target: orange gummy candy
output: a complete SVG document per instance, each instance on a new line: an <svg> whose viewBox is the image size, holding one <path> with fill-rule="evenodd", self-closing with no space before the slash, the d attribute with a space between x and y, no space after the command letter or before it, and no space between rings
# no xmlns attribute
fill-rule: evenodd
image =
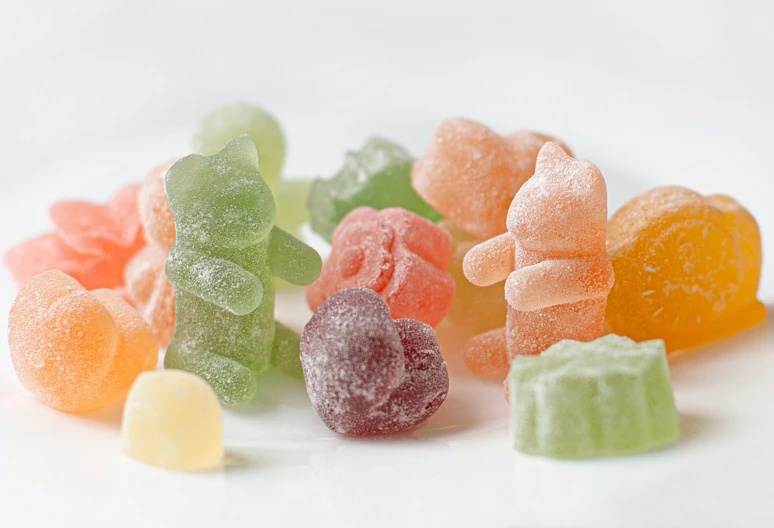
<svg viewBox="0 0 774 528"><path fill-rule="evenodd" d="M731 197L718 195L705 197L687 189L678 187L661 187L649 191L633 199L616 212L609 221L607 238L608 250L616 275L616 283L609 297L606 318L607 330L640 341L659 338L664 340L669 351L694 347L729 336L763 322L766 315L765 307L756 299L761 271L761 239L758 226L751 214Z"/></svg>
<svg viewBox="0 0 774 528"><path fill-rule="evenodd" d="M503 137L483 125L470 119L453 118L442 121L433 132L423 157L415 163L412 172L412 184L418 194L453 224L483 241L504 232L509 205L519 189L534 173L536 157L542 145L548 141L557 141L549 136L531 132L521 131ZM562 146L569 154L569 149Z"/></svg>
<svg viewBox="0 0 774 528"><path fill-rule="evenodd" d="M175 242L175 228L173 219L164 190L164 181L167 171L178 160L174 159L152 169L141 186L139 193L139 212L149 245L134 256L127 266L125 272L126 286L139 311L152 328L163 348L167 347L174 333L175 319L175 298L174 289L167 279L165 273L165 264L169 251Z"/></svg>
<svg viewBox="0 0 774 528"><path fill-rule="evenodd" d="M474 374L487 377L504 375L508 369L508 361L517 355L537 355L562 339L590 341L602 335L606 301L613 284L613 269L605 250L607 197L605 181L593 163L572 159L558 144L549 142L542 147L538 156L535 175L524 184L514 198L508 213L507 225L508 231L471 249L464 259L464 274L474 284L486 286L506 279L505 296L509 306L505 331L496 329L471 339L465 346L465 363Z"/></svg>
<svg viewBox="0 0 774 528"><path fill-rule="evenodd" d="M452 235L452 253L448 269L455 283L455 293L452 305L447 315L447 319L455 326L472 333L477 334L505 326L507 306L504 295L504 281L485 287L480 287L473 284L463 275L463 260L468 251L481 241L458 228L445 219L437 224L447 230Z"/></svg>
<svg viewBox="0 0 774 528"><path fill-rule="evenodd" d="M137 210L138 185L127 185L105 204L95 204L83 201L57 201L51 208L51 216L56 231L24 241L12 248L5 254L4 261L19 288L39 273L50 270L58 270L71 276L88 289L108 288L119 289L124 285L124 269L128 260L146 243Z"/></svg>
<svg viewBox="0 0 774 528"><path fill-rule="evenodd" d="M49 406L67 412L83 412L106 406L124 398L137 375L142 371L155 369L158 356L158 344L150 328L134 310L115 292L108 290L88 291L72 278L58 271L47 271L33 278L21 289L12 306L9 317L9 344L14 367L23 385Z"/></svg>

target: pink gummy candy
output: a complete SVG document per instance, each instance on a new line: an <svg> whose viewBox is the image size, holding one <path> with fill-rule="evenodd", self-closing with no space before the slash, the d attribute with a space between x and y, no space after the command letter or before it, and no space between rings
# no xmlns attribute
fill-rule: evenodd
<svg viewBox="0 0 774 528"><path fill-rule="evenodd" d="M395 433L418 425L436 412L445 399L448 391L448 376L446 364L441 356L439 342L432 328L418 321L410 319L392 320L388 306L381 297L369 289L353 288L337 292L322 304L306 325L301 336L300 356L308 394L320 417L331 430L343 434L357 436Z"/></svg>
<svg viewBox="0 0 774 528"><path fill-rule="evenodd" d="M320 277L306 289L307 304L315 311L329 296L342 289L356 287L368 288L378 293L387 303L394 319L407 318L416 319L431 326L436 326L450 309L454 295L454 280L447 270L452 250L451 236L446 230L413 213L400 208L390 208L379 211L366 207L360 207L349 213L336 228L332 238L331 257L324 263Z"/></svg>
<svg viewBox="0 0 774 528"><path fill-rule="evenodd" d="M128 261L145 243L137 209L137 199L138 185L127 185L104 205L75 201L59 201L51 207L51 216L55 226L55 231L25 241L12 248L5 254L4 261L18 286L22 286L35 276L44 271L57 270L68 274L88 289L98 289L102 288L119 289L124 285L124 269Z"/></svg>
<svg viewBox="0 0 774 528"><path fill-rule="evenodd" d="M174 289L167 279L165 273L165 262L170 249L174 245L176 233L173 219L164 190L164 179L167 172L177 159L173 159L152 169L142 184L139 193L139 212L149 245L135 255L126 267L125 274L127 288L138 310L153 329L162 348L166 348L171 340L175 324L175 298Z"/></svg>

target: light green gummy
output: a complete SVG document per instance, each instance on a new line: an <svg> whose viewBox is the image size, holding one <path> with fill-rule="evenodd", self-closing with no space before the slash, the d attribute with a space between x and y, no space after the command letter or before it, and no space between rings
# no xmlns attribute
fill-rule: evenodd
<svg viewBox="0 0 774 528"><path fill-rule="evenodd" d="M316 251L275 226L275 205L271 191L258 170L258 155L251 139L245 134L233 140L212 157L195 154L182 159L172 166L166 176L165 189L176 227L176 242L167 259L166 274L176 291L176 324L174 337L167 350L164 366L190 371L208 381L224 405L239 405L250 401L256 393L258 374L274 363L283 370L294 372L294 356L298 356L298 338L288 329L277 325L274 320L274 278L278 277L297 285L307 285L314 281L320 273L321 260Z"/></svg>
<svg viewBox="0 0 774 528"><path fill-rule="evenodd" d="M276 222L277 226L290 233L297 235L301 226L309 220L309 214L306 205L307 198L311 185L311 181L305 180L282 180L273 188L273 193L277 207L277 213Z"/></svg>
<svg viewBox="0 0 774 528"><path fill-rule="evenodd" d="M411 186L411 170L414 160L406 149L388 140L381 138L370 138L360 151L351 151L346 154L345 163L338 173L330 179L316 179L312 184L307 202L310 215L310 223L313 230L329 241L336 226L352 210L361 206L368 206L378 210L390 207L402 207L434 222L442 219L441 215L423 200Z"/></svg>
<svg viewBox="0 0 774 528"><path fill-rule="evenodd" d="M676 441L679 437L679 418L674 402L664 343L660 340L637 343L625 337L609 335L589 343L566 340L555 344L539 356L519 356L513 360L509 377L511 412L511 432L516 448L525 452L560 458L586 458L632 454L651 450Z"/></svg>
<svg viewBox="0 0 774 528"><path fill-rule="evenodd" d="M194 150L208 156L218 153L229 141L243 134L247 134L254 143L257 149L261 174L273 190L279 182L285 158L286 143L284 133L277 120L267 111L261 107L245 103L236 103L218 107L201 118L195 130L192 140Z"/></svg>

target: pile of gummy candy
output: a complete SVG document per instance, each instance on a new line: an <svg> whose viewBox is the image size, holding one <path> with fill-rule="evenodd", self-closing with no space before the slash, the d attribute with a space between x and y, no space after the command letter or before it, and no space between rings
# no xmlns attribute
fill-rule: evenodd
<svg viewBox="0 0 774 528"><path fill-rule="evenodd" d="M359 151L349 152L340 171L330 179L286 181L281 178L286 138L274 117L259 107L239 103L217 109L200 121L192 143L197 153L167 161L152 170L142 184L123 187L106 204L63 200L50 207L54 231L12 247L4 260L20 289L9 316L9 345L20 382L45 404L64 412L86 412L126 400L122 430L126 454L161 467L192 470L221 466L224 452L221 405L240 406L253 400L263 372L272 367L304 381L310 401L326 426L339 434L360 436L395 433L416 427L440 409L449 389L448 371L434 328L442 322L472 335L463 347L464 363L474 376L503 381L511 410L511 441L521 451L566 459L642 452L671 443L680 435L666 354L727 337L764 321L766 308L756 299L761 267L761 237L754 217L729 196L704 196L680 187L658 187L632 199L608 219L606 183L595 164L575 159L567 146L552 137L526 131L503 136L470 119L446 119L436 127L420 160L392 141L373 137ZM314 313L300 334L274 320L275 287L306 286L306 301ZM327 261L296 236L306 223L332 246ZM156 370L160 349L165 349L164 370Z"/></svg>

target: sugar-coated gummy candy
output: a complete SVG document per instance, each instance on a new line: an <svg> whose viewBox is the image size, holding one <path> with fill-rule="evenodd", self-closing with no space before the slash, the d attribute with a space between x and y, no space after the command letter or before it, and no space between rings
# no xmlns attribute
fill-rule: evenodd
<svg viewBox="0 0 774 528"><path fill-rule="evenodd" d="M553 344L564 339L589 341L602 336L606 302L614 280L613 269L605 249L607 210L606 184L598 169L591 162L572 159L558 144L549 142L542 147L538 156L535 173L521 188L513 199L507 218L508 232L480 244L469 251L464 260L464 274L474 285L487 286L506 279L505 296L509 306L505 331L497 330L472 338L465 346L465 362L474 374L498 376L508 369L508 360L518 355L537 355Z"/></svg>
<svg viewBox="0 0 774 528"><path fill-rule="evenodd" d="M318 308L302 332L300 357L308 394L321 419L332 430L345 435L362 436L395 433L418 425L435 413L445 399L448 389L447 367L440 353L440 345L432 327L411 319L392 320L389 308L381 297L369 289L353 288L335 293Z"/></svg>
<svg viewBox="0 0 774 528"><path fill-rule="evenodd" d="M208 156L216 155L228 142L241 135L247 134L254 143L258 153L261 176L272 189L279 183L285 159L286 142L284 133L276 118L265 109L255 105L244 103L235 103L218 107L201 118L194 133L192 143L195 151Z"/></svg>
<svg viewBox="0 0 774 528"><path fill-rule="evenodd" d="M560 458L586 458L632 454L648 451L674 442L679 438L679 418L674 402L669 371L663 341L657 340L640 343L614 335L608 335L592 342L562 341L552 346L540 356L518 356L513 361L509 377L511 409L511 432L515 447L524 452Z"/></svg>
<svg viewBox="0 0 774 528"><path fill-rule="evenodd" d="M451 256L448 269L455 283L455 292L453 302L446 319L456 327L475 334L479 334L497 328L504 328L506 321L507 303L504 296L504 281L485 287L480 287L473 284L464 276L463 267L463 260L468 251L481 241L458 228L446 220L442 220L438 225L444 228L451 234L453 243Z"/></svg>
<svg viewBox="0 0 774 528"><path fill-rule="evenodd" d="M756 299L761 271L761 239L758 226L752 215L731 197L721 195L703 196L681 187L660 187L646 192L624 205L610 219L608 227L608 251L615 271L616 281L609 298L606 322L609 330L639 341L658 338L665 340L668 351L689 348L717 340L747 329L764 321L767 309Z"/></svg>
<svg viewBox="0 0 774 528"><path fill-rule="evenodd" d="M164 370L141 374L131 387L124 409L122 428L123 450L128 456L150 465L173 470L190 471L216 469L222 467L224 454L222 416L221 406L215 393L208 383L197 376L180 370Z"/></svg>
<svg viewBox="0 0 774 528"><path fill-rule="evenodd" d="M418 195L411 185L411 171L414 159L406 149L386 139L375 137L368 140L360 151L351 151L346 154L344 166L332 178L315 180L310 191L308 201L312 229L326 239L330 241L336 227L348 213L360 206L366 206L379 210L392 207L400 207L433 221L438 221L442 217Z"/></svg>
<svg viewBox="0 0 774 528"><path fill-rule="evenodd" d="M175 229L172 214L167 201L164 189L164 179L167 172L177 159L173 159L152 169L140 187L138 200L140 217L148 240L148 245L137 253L127 265L124 272L126 287L138 310L153 329L162 347L167 347L173 335L175 322L175 300L174 289L167 279L165 272L165 263L169 252L175 241Z"/></svg>
<svg viewBox="0 0 774 528"><path fill-rule="evenodd" d="M412 183L417 192L445 218L460 228L482 240L488 239L504 232L509 205L518 190L534 173L537 155L544 143L558 140L542 134L522 131L502 136L483 125L470 119L450 118L441 122L433 131L424 155L413 166ZM563 145L556 143L569 153L569 149Z"/></svg>
<svg viewBox="0 0 774 528"><path fill-rule="evenodd" d="M333 232L331 255L325 262L319 278L307 288L306 295L309 307L315 311L331 294L346 288L361 287L373 290L385 299L394 319L411 317L434 327L444 318L452 303L454 295L454 282L447 270L451 253L451 237L447 231L414 213L398 208L390 208L379 211L368 207L360 207L349 213Z"/></svg>
<svg viewBox="0 0 774 528"><path fill-rule="evenodd" d="M69 275L89 290L102 288L119 289L124 285L124 269L128 260L146 243L137 210L137 197L139 186L132 184L124 187L105 204L96 204L84 201L60 201L53 204L50 213L56 231L29 239L13 247L5 254L4 261L19 288L36 275L49 270L57 270Z"/></svg>
<svg viewBox="0 0 774 528"><path fill-rule="evenodd" d="M166 261L166 276L174 286L176 298L176 328L165 358L165 367L186 370L198 375L211 384L222 403L232 405L244 404L252 399L257 387L256 376L273 362L279 365L293 364L293 358L277 358L276 354L298 355L297 339L294 346L286 332L277 332L274 317L274 278L278 277L296 285L307 285L314 281L320 273L321 260L316 251L274 226L276 210L271 191L258 170L258 154L252 140L244 134L231 141L218 153L211 157L195 154L181 159L168 170L165 187L176 228L176 241Z"/></svg>
<svg viewBox="0 0 774 528"><path fill-rule="evenodd" d="M90 292L72 278L58 271L47 271L33 278L21 289L12 306L9 317L9 344L14 367L22 384L46 404L56 409L69 412L83 412L106 406L123 399L137 375L143 371L155 369L158 357L158 344L150 328L140 315L115 292L103 289Z"/></svg>

